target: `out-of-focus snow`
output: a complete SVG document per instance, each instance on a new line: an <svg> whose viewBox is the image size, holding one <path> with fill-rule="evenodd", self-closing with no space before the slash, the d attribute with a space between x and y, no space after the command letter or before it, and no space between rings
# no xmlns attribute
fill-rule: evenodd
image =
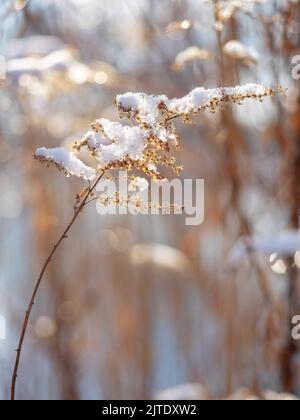
<svg viewBox="0 0 300 420"><path fill-rule="evenodd" d="M187 256L183 252L179 250L163 244L153 243L146 243L133 246L130 252L130 259L132 263L136 265L147 264L153 264L162 268L163 268L180 272L186 272L190 265L190 262Z"/></svg>
<svg viewBox="0 0 300 420"><path fill-rule="evenodd" d="M230 41L224 45L223 49L225 54L230 57L236 60L240 60L244 62L246 64L256 63L259 59L259 55L257 51L253 48L245 45L241 42L237 40L232 40Z"/></svg>
<svg viewBox="0 0 300 420"><path fill-rule="evenodd" d="M19 38L13 39L6 43L3 53L7 60L8 59L21 58L31 56L44 56L53 52L59 49L62 49L64 44L59 38L52 36L34 35L23 38Z"/></svg>
<svg viewBox="0 0 300 420"><path fill-rule="evenodd" d="M209 398L208 392L205 387L199 384L193 383L189 383L181 385L175 387L164 390L159 392L155 394L155 399L160 400L208 400Z"/></svg>
<svg viewBox="0 0 300 420"><path fill-rule="evenodd" d="M14 82L18 81L22 75L26 74L40 78L44 77L47 74L53 72L63 72L70 71L72 74L72 69L77 68L79 65L84 67L88 72L88 68L76 60L72 51L66 48L54 51L42 57L30 56L8 60L6 67L7 77Z"/></svg>
<svg viewBox="0 0 300 420"><path fill-rule="evenodd" d="M298 251L300 250L300 231L296 230L287 230L274 235L265 237L261 236L247 237L241 238L234 247L231 252L229 256L229 262L235 264L245 258L249 253L256 252L260 252L269 255L277 254L277 255L285 257L292 256Z"/></svg>
<svg viewBox="0 0 300 420"><path fill-rule="evenodd" d="M0 339L5 340L6 338L6 321L4 316L0 314Z"/></svg>

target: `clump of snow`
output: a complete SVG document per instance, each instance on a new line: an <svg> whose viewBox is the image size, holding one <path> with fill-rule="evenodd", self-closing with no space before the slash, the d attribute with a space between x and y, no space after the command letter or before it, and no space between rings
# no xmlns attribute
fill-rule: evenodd
<svg viewBox="0 0 300 420"><path fill-rule="evenodd" d="M223 50L226 55L236 60L240 60L247 64L247 65L255 63L259 60L259 55L257 51L253 48L245 45L239 41L237 40L232 40L230 41L224 45Z"/></svg>
<svg viewBox="0 0 300 420"><path fill-rule="evenodd" d="M111 162L115 160L120 160L128 157L133 160L141 159L146 145L146 139L149 134L147 131L136 126L127 126L104 119L100 119L96 121L105 139L112 143L106 146L103 141L101 145L100 144L98 158L104 162Z"/></svg>
<svg viewBox="0 0 300 420"><path fill-rule="evenodd" d="M240 101L250 97L259 98L272 95L273 91L257 84L245 84L247 85L225 88L206 89L203 87L197 87L185 96L181 98L170 99L164 95L157 96L147 95L144 93L129 93L117 96L116 101L118 107L121 112L128 112L131 117L136 117L143 122L157 128L156 124L163 115L167 113L174 115L178 114L181 115L198 112L206 108L214 110L224 101L231 101L235 102Z"/></svg>
<svg viewBox="0 0 300 420"><path fill-rule="evenodd" d="M210 108L214 111L222 102L229 101L238 102L250 97L259 98L270 95L271 91L261 85L255 84L245 84L247 85L226 88L212 89L206 89L202 87L199 87L190 92L187 96L179 99L175 99L168 101L167 107L172 113L185 114L198 112L206 108Z"/></svg>
<svg viewBox="0 0 300 420"><path fill-rule="evenodd" d="M142 120L144 122L152 126L156 123L160 115L159 109L161 104L164 104L168 102L168 97L164 95L155 96L153 95L148 95L144 93L129 93L131 92L116 96L116 103L120 111L127 112L134 114L138 113L138 115Z"/></svg>
<svg viewBox="0 0 300 420"><path fill-rule="evenodd" d="M175 113L184 114L195 112L209 103L213 98L221 100L222 96L221 91L217 89L206 89L202 87L196 88L184 97L179 99L177 98L173 99L168 102L168 108L171 112Z"/></svg>
<svg viewBox="0 0 300 420"><path fill-rule="evenodd" d="M122 95L118 95L116 99L118 105L119 103L120 107L124 109L124 111L134 111L138 110L139 106L139 94L128 92Z"/></svg>
<svg viewBox="0 0 300 420"><path fill-rule="evenodd" d="M63 171L68 175L74 175L82 178L86 180L93 180L96 175L95 169L91 168L86 165L71 152L63 148L56 148L48 149L43 147L37 149L35 155L36 159L47 162L55 164L59 169Z"/></svg>
<svg viewBox="0 0 300 420"><path fill-rule="evenodd" d="M241 97L241 99L244 99L249 97L258 98L270 95L271 91L263 86L258 84L250 83L242 86L237 86L233 88L224 88L224 93L230 97Z"/></svg>
<svg viewBox="0 0 300 420"><path fill-rule="evenodd" d="M97 120L93 126L94 129L87 132L81 141L75 142L74 149L79 151L83 146L87 145L88 149L93 153L97 160L103 164L128 159L135 161L142 158L144 150L146 146L146 141L149 133L146 129L136 126L127 126L103 118Z"/></svg>

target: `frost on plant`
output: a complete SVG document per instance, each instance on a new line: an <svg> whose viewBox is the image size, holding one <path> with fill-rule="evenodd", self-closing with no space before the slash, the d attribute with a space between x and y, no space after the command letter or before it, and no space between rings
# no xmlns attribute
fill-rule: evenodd
<svg viewBox="0 0 300 420"><path fill-rule="evenodd" d="M141 172L153 179L160 180L164 178L162 171L163 167L170 169L177 175L181 172L182 168L178 163L172 151L181 151L180 141L173 121L177 118L181 118L183 122L190 122L194 116L204 111L215 112L228 102L240 104L247 99L261 100L267 96L271 96L281 91L268 88L255 84L245 84L247 85L225 88L206 89L202 87L198 87L182 98L176 98L170 99L164 95L156 96L143 93L126 93L122 95L118 95L115 102L121 118L127 122L122 124L102 118L95 121L88 132L82 138L73 143L73 152L60 148L49 149L41 148L36 151L35 158L48 164L53 164L68 176L74 175L90 181L97 177L101 173L115 169ZM89 167L76 156L82 149L87 150L94 162L94 167ZM147 186L138 179L135 185L139 189Z"/></svg>

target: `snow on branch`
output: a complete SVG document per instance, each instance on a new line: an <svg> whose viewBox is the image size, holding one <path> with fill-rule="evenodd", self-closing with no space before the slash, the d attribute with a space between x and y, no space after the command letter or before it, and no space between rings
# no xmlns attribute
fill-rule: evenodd
<svg viewBox="0 0 300 420"><path fill-rule="evenodd" d="M127 120L127 124L122 124L102 118L95 121L83 138L73 143L73 153L62 148L50 149L41 148L36 151L35 158L43 162L53 163L67 175L74 175L87 180L94 179L97 174L112 169L120 169L130 171L134 169L140 171L154 179L164 179L158 167L166 167L172 170L175 174L179 174L182 169L172 152L172 148L180 152L181 148L179 138L173 120L180 117L185 122L189 122L192 116L204 111L215 112L228 102L241 104L245 99L252 99L262 101L265 97L274 95L283 92L282 88L275 90L256 84L247 84L243 86L209 89L198 87L182 98L176 98L170 99L164 95L155 96L142 93L127 93L118 95L115 102L121 118ZM95 160L95 168L88 167L76 156L84 147Z"/></svg>
<svg viewBox="0 0 300 420"><path fill-rule="evenodd" d="M56 148L48 149L44 147L36 149L35 158L40 161L44 162L48 165L53 164L60 170L64 172L66 176L74 175L82 178L86 180L92 180L96 177L96 172L94 169L87 166L71 152L63 148Z"/></svg>
<svg viewBox="0 0 300 420"><path fill-rule="evenodd" d="M147 95L143 93L127 93L123 95L118 95L116 101L118 108L121 112L128 113L133 117L139 117L142 121L150 123L157 120L159 115L165 113L171 118L175 116L180 116L185 117L191 114L195 114L208 109L210 112L214 112L226 102L240 103L247 99L254 99L261 100L266 97L275 95L278 91L255 84L245 84L247 85L225 88L206 89L201 87L196 88L187 95L181 98L168 99L166 96L159 96Z"/></svg>
<svg viewBox="0 0 300 420"><path fill-rule="evenodd" d="M133 160L138 160L142 158L146 144L146 140L149 133L139 127L125 126L118 123L112 122L106 119L98 119L93 125L94 130L88 132L81 141L79 141L74 144L74 148L79 151L85 145L88 147L89 151L93 153L97 160L103 162L110 162L123 159L129 157Z"/></svg>

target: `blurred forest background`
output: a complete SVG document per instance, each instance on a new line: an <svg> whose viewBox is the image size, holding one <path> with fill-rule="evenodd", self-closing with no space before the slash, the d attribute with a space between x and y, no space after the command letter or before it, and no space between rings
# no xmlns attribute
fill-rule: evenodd
<svg viewBox="0 0 300 420"><path fill-rule="evenodd" d="M202 114L197 125L179 127L185 150L180 158L184 165L183 178L205 178L205 223L197 227L185 227L184 216L99 216L94 206L87 209L50 266L38 297L26 340L18 379L17 396L22 399L100 399L183 398L224 398L233 394L243 398L269 390L300 395L300 344L291 338L291 317L300 313L299 277L300 257L299 215L300 139L300 82L292 78L292 57L300 52L300 9L298 1L112 0L2 0L0 7L0 53L6 60L6 77L0 93L0 399L8 399L11 374L20 327L36 276L53 243L70 218L75 195L82 187L79 181L67 180L62 175L35 162L32 155L38 146L53 147L70 142L84 133L95 118L103 117L118 120L113 98L119 93L135 91L179 97L198 86L213 87L253 82L275 87L279 84L288 89L286 98L266 99L263 104L249 101L242 106L228 106L217 114Z"/></svg>

